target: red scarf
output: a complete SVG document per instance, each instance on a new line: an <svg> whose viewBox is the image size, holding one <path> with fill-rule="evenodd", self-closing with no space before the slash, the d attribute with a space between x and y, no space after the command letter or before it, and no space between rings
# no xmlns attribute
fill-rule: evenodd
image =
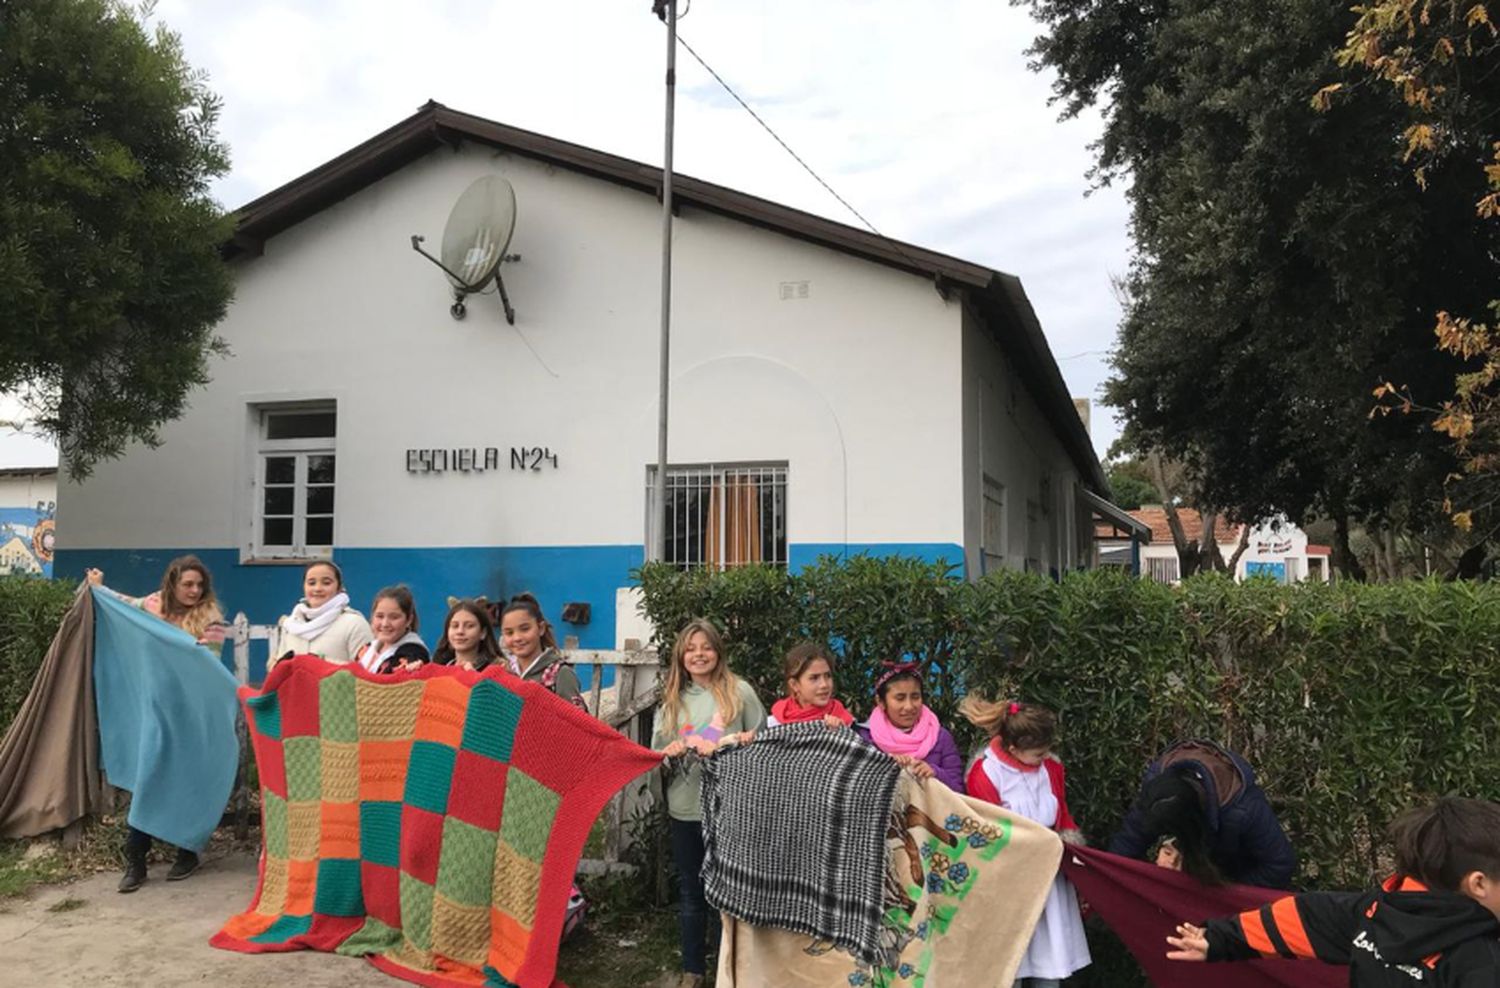
<svg viewBox="0 0 1500 988"><path fill-rule="evenodd" d="M803 706L795 698L785 697L773 704L771 713L779 724L797 723L818 720L830 714L837 718L846 726L851 726L855 720L852 715L835 697L825 706Z"/></svg>

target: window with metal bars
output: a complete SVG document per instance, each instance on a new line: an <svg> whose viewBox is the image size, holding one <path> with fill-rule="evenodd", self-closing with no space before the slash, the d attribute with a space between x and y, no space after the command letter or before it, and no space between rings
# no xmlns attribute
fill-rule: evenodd
<svg viewBox="0 0 1500 988"><path fill-rule="evenodd" d="M764 464L669 466L665 483L667 504L664 560L685 569L704 567L719 569L752 564L787 565L787 464ZM647 467L647 545L652 545L657 515L654 491L655 467Z"/></svg>
<svg viewBox="0 0 1500 988"><path fill-rule="evenodd" d="M257 556L276 558L321 555L334 544L334 522L336 409L330 405L271 407L261 409L257 459L254 550Z"/></svg>

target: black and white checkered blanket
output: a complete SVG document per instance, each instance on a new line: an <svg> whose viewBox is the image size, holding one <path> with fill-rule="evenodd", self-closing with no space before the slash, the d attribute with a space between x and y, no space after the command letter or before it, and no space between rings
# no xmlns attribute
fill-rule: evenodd
<svg viewBox="0 0 1500 988"><path fill-rule="evenodd" d="M886 835L901 771L893 760L846 729L831 729L820 722L781 726L765 730L750 745L727 747L704 761L702 777L703 832L706 851L702 874L708 905L752 925L784 929L807 934L874 966L890 959L891 937L882 935L884 884L887 861Z"/></svg>

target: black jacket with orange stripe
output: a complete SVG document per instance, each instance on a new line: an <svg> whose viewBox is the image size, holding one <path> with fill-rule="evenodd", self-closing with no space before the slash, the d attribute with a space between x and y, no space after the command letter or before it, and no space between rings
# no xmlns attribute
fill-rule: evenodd
<svg viewBox="0 0 1500 988"><path fill-rule="evenodd" d="M1312 959L1351 966L1349 984L1355 988L1497 988L1500 984L1500 922L1489 910L1462 894L1430 891L1412 879L1392 879L1373 893L1307 893L1283 898L1253 911L1207 923L1208 961L1243 960L1271 956Z"/></svg>

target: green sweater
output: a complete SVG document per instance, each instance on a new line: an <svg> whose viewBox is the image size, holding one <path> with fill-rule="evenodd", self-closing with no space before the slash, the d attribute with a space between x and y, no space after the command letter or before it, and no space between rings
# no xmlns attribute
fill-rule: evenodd
<svg viewBox="0 0 1500 988"><path fill-rule="evenodd" d="M682 691L675 736L663 735L663 709L657 709L653 731L653 748L660 750L673 741L697 735L716 742L724 735L761 729L766 719L764 708L752 687L742 679L738 683L740 710L737 716L727 724L722 723L712 691L691 683ZM684 821L700 821L702 816L700 799L701 769L695 760L687 770L671 773L666 788L669 816Z"/></svg>

